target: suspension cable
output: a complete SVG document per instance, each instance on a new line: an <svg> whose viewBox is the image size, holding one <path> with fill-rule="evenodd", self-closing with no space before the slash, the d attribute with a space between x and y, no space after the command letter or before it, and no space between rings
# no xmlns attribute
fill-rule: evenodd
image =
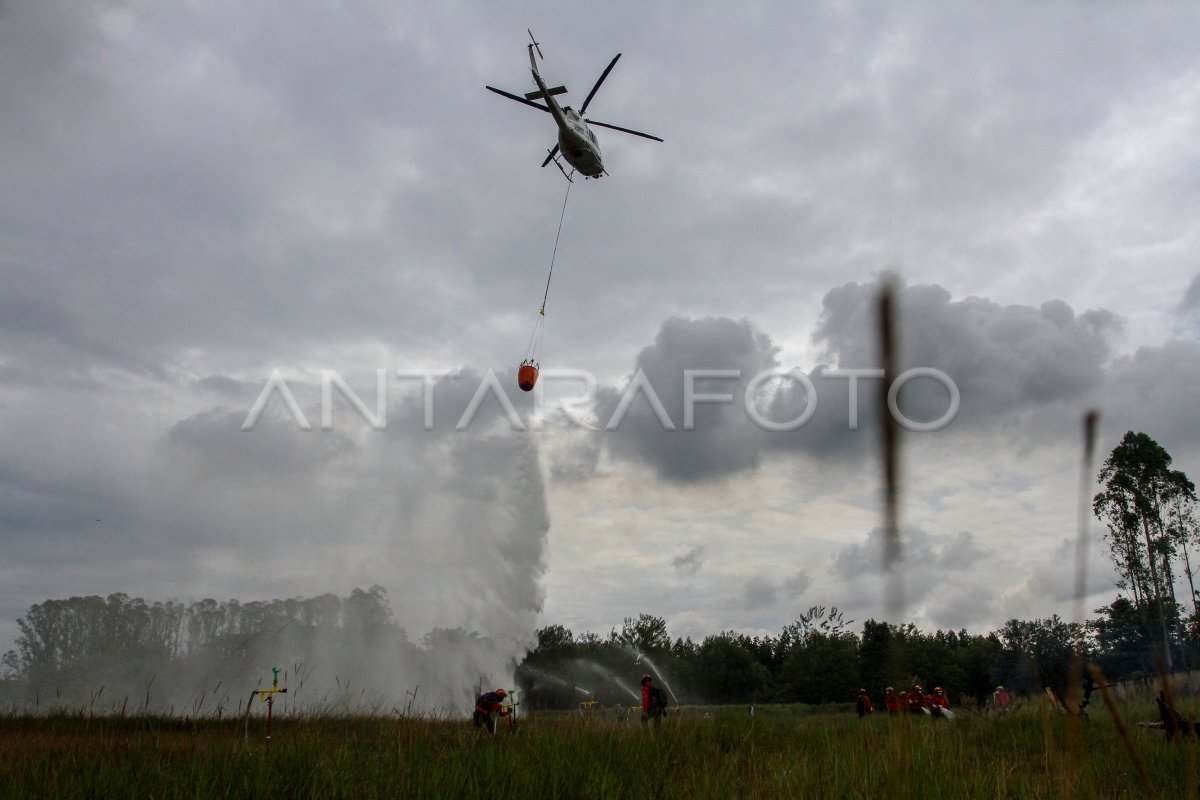
<svg viewBox="0 0 1200 800"><path fill-rule="evenodd" d="M539 314L544 317L544 312L554 266L566 208L572 183L568 181L561 212L554 246L542 305Z"/></svg>
<svg viewBox="0 0 1200 800"><path fill-rule="evenodd" d="M526 352L526 361L536 365L544 335L545 317L545 308L548 298L549 289L552 277L565 216L565 211L569 198L571 183L568 182L561 211L553 249L542 303L529 342Z"/></svg>

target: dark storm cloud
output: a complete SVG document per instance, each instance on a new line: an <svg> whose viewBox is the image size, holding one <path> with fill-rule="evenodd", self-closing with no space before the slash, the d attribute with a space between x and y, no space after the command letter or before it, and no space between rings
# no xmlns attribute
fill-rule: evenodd
<svg viewBox="0 0 1200 800"><path fill-rule="evenodd" d="M1101 424L1105 437L1112 442L1102 442L1101 447L1114 447L1126 430L1145 431L1176 456L1187 454L1186 469L1200 468L1200 427L1196 423L1197 390L1200 385L1200 340L1175 340L1158 347L1140 347L1132 355L1116 358L1109 371L1108 389L1101 405Z"/></svg>
<svg viewBox="0 0 1200 800"><path fill-rule="evenodd" d="M533 167L550 133L541 115L483 92L485 82L519 90L528 80L523 27L504 6L474 11L466 27L457 9L329 8L319 3L234 9L215 4L181 9L98 5L70 13L26 2L9 13L4 108L7 177L30 190L8 194L9 254L42 267L41 242L56 241L60 260L92 267L56 270L37 284L38 293L63 296L68 316L119 354L154 343L153 359L169 359L179 347L206 347L214 360L290 359L319 346L376 341L465 344L477 369L508 356L528 321L498 317L524 307L532 318L554 228L562 181ZM573 87L587 87L619 43L627 54L596 100L603 117L666 135L669 146L605 134L615 178L574 193L565 231L563 265L551 308L561 353L615 371L644 335L649 298L668 314L772 315L765 327L824 287L937 240L958 260L939 255L933 271L1009 270L1011 251L974 232L1044 200L1059 161L1144 76L1138 33L1157 32L1166 55L1187 25L1167 25L1163 15L1048 9L989 27L989 11L964 9L930 15L854 4L819 5L795 14L768 6L731 16L708 9L638 9L632 16L597 14L547 22L548 68ZM707 101L744 92L762 86L762 116ZM1062 29L1077 32L1069 52L1059 46ZM1187 62L1176 54L1158 68L1169 73ZM732 47L737 63L712 58ZM766 71L789 79L763 83Z"/></svg>
<svg viewBox="0 0 1200 800"><path fill-rule="evenodd" d="M812 401L816 412L796 430L772 430L753 419L744 399L745 387L756 375L779 366L773 339L748 321L667 319L653 345L642 350L635 365L655 392L674 430L667 430L643 392L638 394L617 428L604 436L611 455L652 465L666 479L687 482L721 477L756 468L766 452L794 453L822 459L858 460L875 452L881 383L872 376L857 377L855 404L850 403L851 378L841 370L878 369L876 308L884 279L871 283L848 283L827 292L814 337L831 363L802 373L812 386L814 397L793 376L763 383L750 406L773 424L800 419ZM956 301L939 285L900 286L897 297L900 356L897 375L911 368L932 368L946 378L916 378L905 383L896 400L901 415L917 424L949 419L943 431L915 435L950 435L995 431L1032 412L1073 413L1096 400L1110 382L1131 384L1121 371L1107 372L1112 340L1122 328L1118 317L1105 310L1078 313L1061 300L1046 301L1038 307L999 304L975 296ZM739 380L697 380L696 393L732 394L732 402L695 404L694 430L683 430L684 389L686 370L738 370ZM632 383L600 390L596 413L602 423L613 418L623 396L634 393ZM953 416L950 388L943 380L952 383L961 397L958 413ZM1184 413L1175 396L1159 399Z"/></svg>
<svg viewBox="0 0 1200 800"><path fill-rule="evenodd" d="M68 13L48 4L22 3L8 16L1 32L0 132L6 142L0 173L9 188L0 204L6 223L0 234L1 296L20 301L21 313L5 313L6 351L32 360L50 355L60 364L95 362L142 371L171 362L184 347L205 352L210 370L230 372L262 358L294 363L321 349L369 339L414 340L473 329L449 320L451 316L481 317L484 309L466 310L504 290L504 308L516 307L512 266L524 250L500 243L492 194L460 191L473 167L455 154L471 148L475 130L443 118L436 137L414 135L413 121L443 116L445 84L468 81L466 74L436 77L421 40L432 37L426 23L389 9L333 10L317 5L235 12L233 24L222 7L159 9L100 4ZM481 291L464 302L462 287L472 283Z"/></svg>
<svg viewBox="0 0 1200 800"><path fill-rule="evenodd" d="M776 347L748 321L712 318L700 320L670 319L664 322L653 344L643 349L637 357L635 375L641 373L651 390L637 390L633 382L620 390L606 387L597 392L597 416L606 428L616 427L605 434L608 450L617 457L648 462L668 480L687 482L721 476L758 466L761 440L743 412L742 398L747 382L761 372L776 366ZM686 374L689 370L736 372L737 378L695 377L694 386L696 395L732 395L732 402L694 403L694 430L687 430L685 408ZM650 398L651 391L660 403L666 419L659 418ZM617 415L624 397L634 397L623 416Z"/></svg>
<svg viewBox="0 0 1200 800"><path fill-rule="evenodd" d="M1081 400L1097 389L1102 382L1113 336L1120 331L1121 323L1114 313L1101 310L1077 314L1061 300L1046 301L1038 307L999 304L976 296L953 301L950 293L939 285L901 285L896 301L900 350L899 371L928 366L944 372L957 385L962 397L962 409L955 423L959 426L986 425L1010 414L1041 405ZM823 302L824 310L814 338L825 346L827 355L841 366L876 365L879 360L876 310L881 282L869 284L848 283L829 292ZM947 408L946 392L935 381L914 382L899 398L905 415L918 420L937 419Z"/></svg>

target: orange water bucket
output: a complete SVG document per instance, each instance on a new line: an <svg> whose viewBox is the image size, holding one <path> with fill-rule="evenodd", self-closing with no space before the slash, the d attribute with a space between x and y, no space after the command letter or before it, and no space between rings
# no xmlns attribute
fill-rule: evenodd
<svg viewBox="0 0 1200 800"><path fill-rule="evenodd" d="M524 364L519 368L518 375L518 384L520 389L527 392L533 389L538 377L539 371L537 367L531 364Z"/></svg>

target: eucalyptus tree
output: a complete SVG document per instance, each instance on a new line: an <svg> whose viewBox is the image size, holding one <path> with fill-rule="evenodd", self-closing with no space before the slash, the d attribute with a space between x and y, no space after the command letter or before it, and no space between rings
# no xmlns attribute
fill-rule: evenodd
<svg viewBox="0 0 1200 800"><path fill-rule="evenodd" d="M1164 652L1170 667L1171 655L1168 616L1173 622L1178 615L1175 597L1173 562L1196 528L1190 512L1195 499L1194 487L1182 472L1170 470L1172 459L1169 453L1148 435L1129 431L1113 450L1102 466L1098 477L1104 488L1094 496L1093 511L1106 524L1109 553L1122 576L1121 586L1132 591L1135 607L1156 610L1162 630ZM1184 549L1185 570L1191 577L1190 558Z"/></svg>
<svg viewBox="0 0 1200 800"><path fill-rule="evenodd" d="M1194 483L1181 471L1173 471L1169 473L1169 490L1165 498L1163 517L1168 537L1179 548L1184 560L1184 570L1196 619L1200 622L1200 604L1197 597L1195 585L1196 570L1191 563L1189 547L1196 547L1200 542L1200 524L1197 520L1196 511L1197 497Z"/></svg>

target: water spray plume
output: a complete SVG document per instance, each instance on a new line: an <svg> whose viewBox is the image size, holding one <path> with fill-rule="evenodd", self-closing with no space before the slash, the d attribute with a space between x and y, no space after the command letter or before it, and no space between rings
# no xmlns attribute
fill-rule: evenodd
<svg viewBox="0 0 1200 800"><path fill-rule="evenodd" d="M609 682L628 694L634 699L640 702L641 698L639 694L628 687L616 676L609 670L598 664L591 661L581 660L577 662L585 668L589 669L604 677Z"/></svg>
<svg viewBox="0 0 1200 800"><path fill-rule="evenodd" d="M662 670L646 655L642 652L629 648L631 652L635 655L635 665L639 664L644 661L669 694L673 702L678 706L678 700Z"/></svg>
<svg viewBox="0 0 1200 800"><path fill-rule="evenodd" d="M571 685L565 680L557 676L548 673L542 670L527 666L522 669L527 673L531 675L552 681L560 685L567 686Z"/></svg>

